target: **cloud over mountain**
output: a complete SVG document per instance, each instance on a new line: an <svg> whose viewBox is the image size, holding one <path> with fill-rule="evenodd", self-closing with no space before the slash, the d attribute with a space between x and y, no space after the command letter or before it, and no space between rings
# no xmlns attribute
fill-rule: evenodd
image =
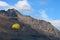
<svg viewBox="0 0 60 40"><path fill-rule="evenodd" d="M33 8L31 6L28 2L27 0L19 0L18 2L13 5L9 5L8 3L4 1L0 1L0 9L7 9L5 10L10 9L15 8L15 9L24 11L24 13L25 13L29 12L28 13L32 12ZM50 18L49 17L46 13L46 11L44 10L40 10L40 15L41 13L40 18L40 19L44 20L49 21L55 26L57 26L55 27L60 29L60 20L54 20ZM44 4L47 2L43 1L39 3Z"/></svg>

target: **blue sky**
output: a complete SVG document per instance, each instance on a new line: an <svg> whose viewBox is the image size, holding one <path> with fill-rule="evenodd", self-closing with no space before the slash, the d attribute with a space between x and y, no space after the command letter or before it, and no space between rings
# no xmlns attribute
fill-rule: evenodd
<svg viewBox="0 0 60 40"><path fill-rule="evenodd" d="M11 5L13 5L17 2L19 1L17 0L2 0L0 1L4 1Z"/></svg>
<svg viewBox="0 0 60 40"><path fill-rule="evenodd" d="M39 10L41 9L46 10L46 14L51 18L56 20L59 19L60 19L60 0L34 0L36 1L32 0L27 0L31 7L34 9L35 13L37 13L37 15L40 15ZM19 0L1 0L2 1L6 2L10 5L12 5L16 4ZM21 0L19 1L23 1Z"/></svg>
<svg viewBox="0 0 60 40"><path fill-rule="evenodd" d="M60 22L60 0L0 0L0 10L3 9L8 10L6 9L13 8L14 8L21 12L23 15L29 15L37 19L40 19L45 20L51 22L55 27L56 25L56 28L60 29L60 24L59 26Z"/></svg>

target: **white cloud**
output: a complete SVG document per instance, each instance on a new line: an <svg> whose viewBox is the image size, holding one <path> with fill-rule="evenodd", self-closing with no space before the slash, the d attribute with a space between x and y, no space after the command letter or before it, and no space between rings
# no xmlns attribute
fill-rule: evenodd
<svg viewBox="0 0 60 40"><path fill-rule="evenodd" d="M60 30L60 20L54 20L48 17L47 13L46 15L46 10L42 10L44 9L40 10L40 15L41 13L40 18L42 20L44 20L49 22L58 29Z"/></svg>
<svg viewBox="0 0 60 40"><path fill-rule="evenodd" d="M60 20L53 20L53 22L50 22L57 25L60 26Z"/></svg>
<svg viewBox="0 0 60 40"><path fill-rule="evenodd" d="M39 12L40 12L40 19L43 20L48 21L53 20L49 18L46 13L46 10L41 9Z"/></svg>
<svg viewBox="0 0 60 40"><path fill-rule="evenodd" d="M52 25L53 25L58 29L60 30L60 20L53 20L51 21Z"/></svg>
<svg viewBox="0 0 60 40"><path fill-rule="evenodd" d="M0 2L0 6L9 6L8 3L1 1Z"/></svg>
<svg viewBox="0 0 60 40"><path fill-rule="evenodd" d="M49 18L48 17L45 13L46 11L42 9L40 11L41 17L45 18Z"/></svg>
<svg viewBox="0 0 60 40"><path fill-rule="evenodd" d="M20 12L27 15L33 13L33 9L30 5L27 0L20 0L22 1L18 1L14 6L14 8L17 8L15 9L20 10Z"/></svg>
<svg viewBox="0 0 60 40"><path fill-rule="evenodd" d="M16 3L14 5L10 5L7 3L3 1L0 1L0 7L2 9L2 7L6 10L9 9L15 8L15 9L22 11L23 12L24 11L24 13L28 14L27 13L32 13L33 12L33 10L27 0L20 0ZM1 7L1 6L3 6Z"/></svg>
<svg viewBox="0 0 60 40"><path fill-rule="evenodd" d="M31 7L27 1L28 0L21 0L23 1L18 1L15 5L15 6L17 9L26 10L31 10Z"/></svg>
<svg viewBox="0 0 60 40"><path fill-rule="evenodd" d="M32 8L31 7L27 0L19 0L18 2L13 5L12 6L7 3L8 2L0 1L0 8L1 6L4 7L6 6L8 8L14 8L20 10L25 10L23 11L27 10L25 11L31 11Z"/></svg>

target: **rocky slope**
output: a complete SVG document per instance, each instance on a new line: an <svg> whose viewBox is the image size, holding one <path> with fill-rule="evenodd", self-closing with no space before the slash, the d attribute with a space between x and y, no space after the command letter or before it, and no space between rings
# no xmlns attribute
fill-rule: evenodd
<svg viewBox="0 0 60 40"><path fill-rule="evenodd" d="M0 40L60 40L60 31L55 28L52 24L43 20L38 20L33 18L29 16L23 16L21 13L14 9L8 9L7 11L3 10L0 10ZM15 23L19 23L21 25L21 29L19 30L15 30L11 29L12 24L14 24Z"/></svg>

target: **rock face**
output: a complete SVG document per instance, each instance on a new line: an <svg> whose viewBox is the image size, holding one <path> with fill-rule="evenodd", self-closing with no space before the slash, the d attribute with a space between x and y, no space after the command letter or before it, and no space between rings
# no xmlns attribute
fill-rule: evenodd
<svg viewBox="0 0 60 40"><path fill-rule="evenodd" d="M33 18L29 16L23 16L21 13L14 9L8 9L7 11L3 10L0 10L0 40L60 40L60 31L55 28L52 24L43 20L38 20ZM21 25L21 29L19 30L15 30L11 29L12 24L14 24L15 23L19 23Z"/></svg>

